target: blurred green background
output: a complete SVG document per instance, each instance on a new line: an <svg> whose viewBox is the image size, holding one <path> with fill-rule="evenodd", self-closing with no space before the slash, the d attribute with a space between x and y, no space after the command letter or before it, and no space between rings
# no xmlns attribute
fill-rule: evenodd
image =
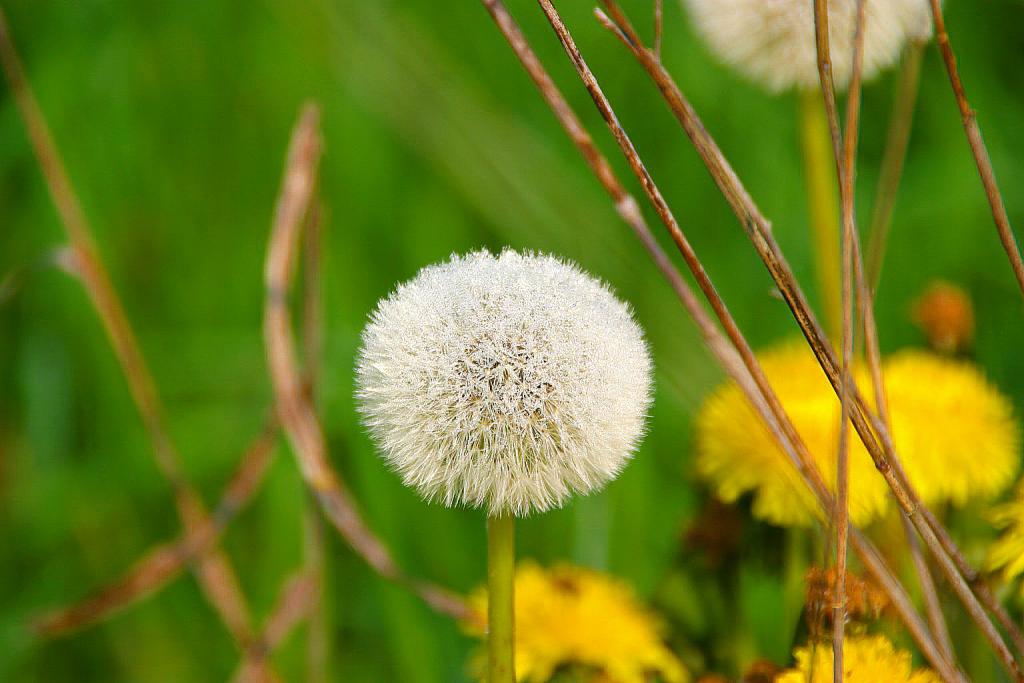
<svg viewBox="0 0 1024 683"><path fill-rule="evenodd" d="M411 571L465 591L484 579L483 518L480 512L427 507L385 469L355 418L351 372L361 326L376 301L422 266L479 247L533 249L562 254L608 281L633 305L655 351L657 391L648 438L625 474L601 494L520 524L520 553L546 563L564 559L608 570L628 580L665 615L678 652L728 673L758 654L785 663L800 613L783 561L785 534L747 522L738 561L717 568L682 540L708 497L691 475L692 413L721 377L680 307L571 146L478 2L332 0L176 3L18 0L2 3L29 74L156 379L190 478L212 504L271 403L261 335L262 262L288 135L301 102L312 97L323 106L326 326L323 416L334 462L350 482L370 523ZM0 93L0 276L23 268L21 286L0 303L0 681L223 681L235 668L237 652L190 576L97 627L49 643L33 642L22 627L39 610L74 601L119 575L149 547L180 533L170 489L154 467L148 442L105 334L78 283L49 264L64 237L5 82ZM925 59L921 97L878 306L884 350L923 343L908 314L911 300L935 277L959 283L974 297L978 327L975 356L992 379L1024 408L1024 330L1021 301L998 242L935 46ZM794 334L794 324L719 193L647 79L590 15L592 3L562 2L565 19L747 336L757 347ZM812 287L794 96L768 96L713 60L675 2L666 7L665 60L769 218L800 279ZM333 533L328 544L329 583L324 603L330 624L332 681L466 681L465 662L475 642L406 593L378 579ZM948 22L1014 225L1024 226L1024 6L1019 0L950 0ZM224 540L258 616L267 614L282 579L301 563L303 491L290 451L284 444L254 504L233 524ZM533 2L511 0L511 9L624 178L630 175ZM892 98L891 73L866 89L858 192L861 216L868 216ZM274 659L286 680L302 680L305 631L299 630ZM970 663L980 681L994 675L984 648ZM641 26L650 26L650 2L624 4Z"/></svg>

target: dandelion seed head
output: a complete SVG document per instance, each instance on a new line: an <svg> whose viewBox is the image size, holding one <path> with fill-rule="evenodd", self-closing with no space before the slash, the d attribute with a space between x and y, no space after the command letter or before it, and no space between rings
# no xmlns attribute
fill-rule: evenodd
<svg viewBox="0 0 1024 683"><path fill-rule="evenodd" d="M774 93L794 88L815 89L819 85L813 0L685 0L696 27L717 57ZM863 75L866 81L895 62L908 39L925 40L931 35L932 26L928 0L865 0ZM837 89L845 89L852 75L854 36L857 18L857 0L830 0L828 4L830 48L833 76Z"/></svg>
<svg viewBox="0 0 1024 683"><path fill-rule="evenodd" d="M365 423L389 465L425 499L486 508L490 514L524 515L560 506L573 494L597 490L620 472L641 440L651 397L651 361L644 337L631 312L603 283L555 257L505 251L496 256L482 250L425 268L379 303L364 331L357 369L357 399Z"/></svg>

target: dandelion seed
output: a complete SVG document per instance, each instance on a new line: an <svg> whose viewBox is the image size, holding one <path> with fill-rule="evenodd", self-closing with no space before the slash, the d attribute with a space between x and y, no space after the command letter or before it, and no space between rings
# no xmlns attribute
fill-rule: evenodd
<svg viewBox="0 0 1024 683"><path fill-rule="evenodd" d="M551 257L504 251L497 257L481 251L426 268L379 304L364 332L357 370L357 393L364 420L387 461L408 485L427 499L488 509L488 680L492 683L516 682L514 651L514 518L561 505L573 494L597 490L621 471L640 441L651 396L651 362L644 338L628 307L614 297L605 285L571 265Z"/></svg>
<svg viewBox="0 0 1024 683"><path fill-rule="evenodd" d="M487 508L490 515L524 515L562 505L571 494L595 491L619 473L640 441L651 397L651 362L644 338L628 307L616 299L606 286L575 267L551 257L505 251L497 257L481 251L428 267L380 303L365 331L358 364L358 396L364 420L388 463L425 499Z"/></svg>
<svg viewBox="0 0 1024 683"><path fill-rule="evenodd" d="M819 82L813 4L812 0L685 0L696 27L716 56L773 92L794 89L817 89ZM928 0L865 0L863 74L866 79L895 63L908 39L923 40L931 36L932 26ZM830 48L833 76L837 88L844 90L852 74L853 40L856 24L857 0L830 0L828 4Z"/></svg>

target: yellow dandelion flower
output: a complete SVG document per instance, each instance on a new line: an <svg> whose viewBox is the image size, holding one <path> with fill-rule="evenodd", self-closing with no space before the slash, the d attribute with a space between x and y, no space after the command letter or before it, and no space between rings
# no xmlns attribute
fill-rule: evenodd
<svg viewBox="0 0 1024 683"><path fill-rule="evenodd" d="M991 498L1006 489L1017 471L1022 436L1009 400L987 381L977 367L968 362L949 359L927 352L907 350L896 354L884 363L884 376L890 407L894 443L910 479L925 504L951 503L960 507L969 500Z"/></svg>
<svg viewBox="0 0 1024 683"><path fill-rule="evenodd" d="M848 683L941 683L941 678L929 669L913 670L911 653L896 648L885 636L854 636L844 639L844 680ZM799 648L795 651L796 666L782 673L775 679L775 683L833 683L833 654L830 642Z"/></svg>
<svg viewBox="0 0 1024 683"><path fill-rule="evenodd" d="M753 515L781 526L807 526L819 515L817 504L787 456L736 384L731 382L717 389L706 401L697 418L697 470L700 476L710 482L721 499L730 503L746 493L753 493ZM803 343L791 342L757 355L767 377L827 482L834 483L836 444L840 406L835 394L810 350ZM856 435L850 439L850 514L854 524L863 525L880 516L888 506L888 490ZM864 373L857 371L858 384L865 381Z"/></svg>
<svg viewBox="0 0 1024 683"><path fill-rule="evenodd" d="M1024 573L1024 482L1018 487L1014 500L995 507L991 516L992 522L998 527L1005 529L1003 535L990 546L986 564L987 568L992 571L1001 571L1004 581L1010 581Z"/></svg>
<svg viewBox="0 0 1024 683"><path fill-rule="evenodd" d="M1017 468L1021 436L1009 401L991 385L974 365L919 351L901 351L883 364L894 442L909 477L925 504L948 503L961 506L970 499L991 497L1007 487ZM718 497L730 503L746 493L753 493L753 515L782 526L808 525L819 512L816 502L762 420L733 382L716 390L704 404L697 419L697 472L712 485ZM758 355L766 374L827 482L834 483L836 442L840 406L834 392L810 351L803 344L789 343ZM888 488L855 434L850 439L850 519L861 527L882 515L889 505ZM855 379L864 392L870 392L870 379L864 367L854 367Z"/></svg>
<svg viewBox="0 0 1024 683"><path fill-rule="evenodd" d="M628 585L608 575L578 567L563 565L545 569L532 562L523 562L517 569L515 580L515 663L518 680L529 683L545 683L562 667L576 665L589 670L607 683L645 683L654 673L667 683L684 683L690 679L680 661L663 643L660 636L661 623L641 605ZM486 589L481 589L470 596L471 607L478 617L465 624L468 632L483 638L487 603Z"/></svg>

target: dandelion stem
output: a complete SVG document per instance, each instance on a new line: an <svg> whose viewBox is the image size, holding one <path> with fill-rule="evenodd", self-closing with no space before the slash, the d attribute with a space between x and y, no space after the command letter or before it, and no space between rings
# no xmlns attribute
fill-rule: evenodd
<svg viewBox="0 0 1024 683"><path fill-rule="evenodd" d="M819 91L809 90L800 93L800 131L804 162L811 235L814 252L814 262L818 286L829 334L834 339L840 339L842 315L841 306L839 204L834 160L832 154L828 124L823 103Z"/></svg>
<svg viewBox="0 0 1024 683"><path fill-rule="evenodd" d="M488 544L488 627L489 683L515 683L514 660L514 576L515 554L515 517L510 515L489 516L487 522Z"/></svg>

